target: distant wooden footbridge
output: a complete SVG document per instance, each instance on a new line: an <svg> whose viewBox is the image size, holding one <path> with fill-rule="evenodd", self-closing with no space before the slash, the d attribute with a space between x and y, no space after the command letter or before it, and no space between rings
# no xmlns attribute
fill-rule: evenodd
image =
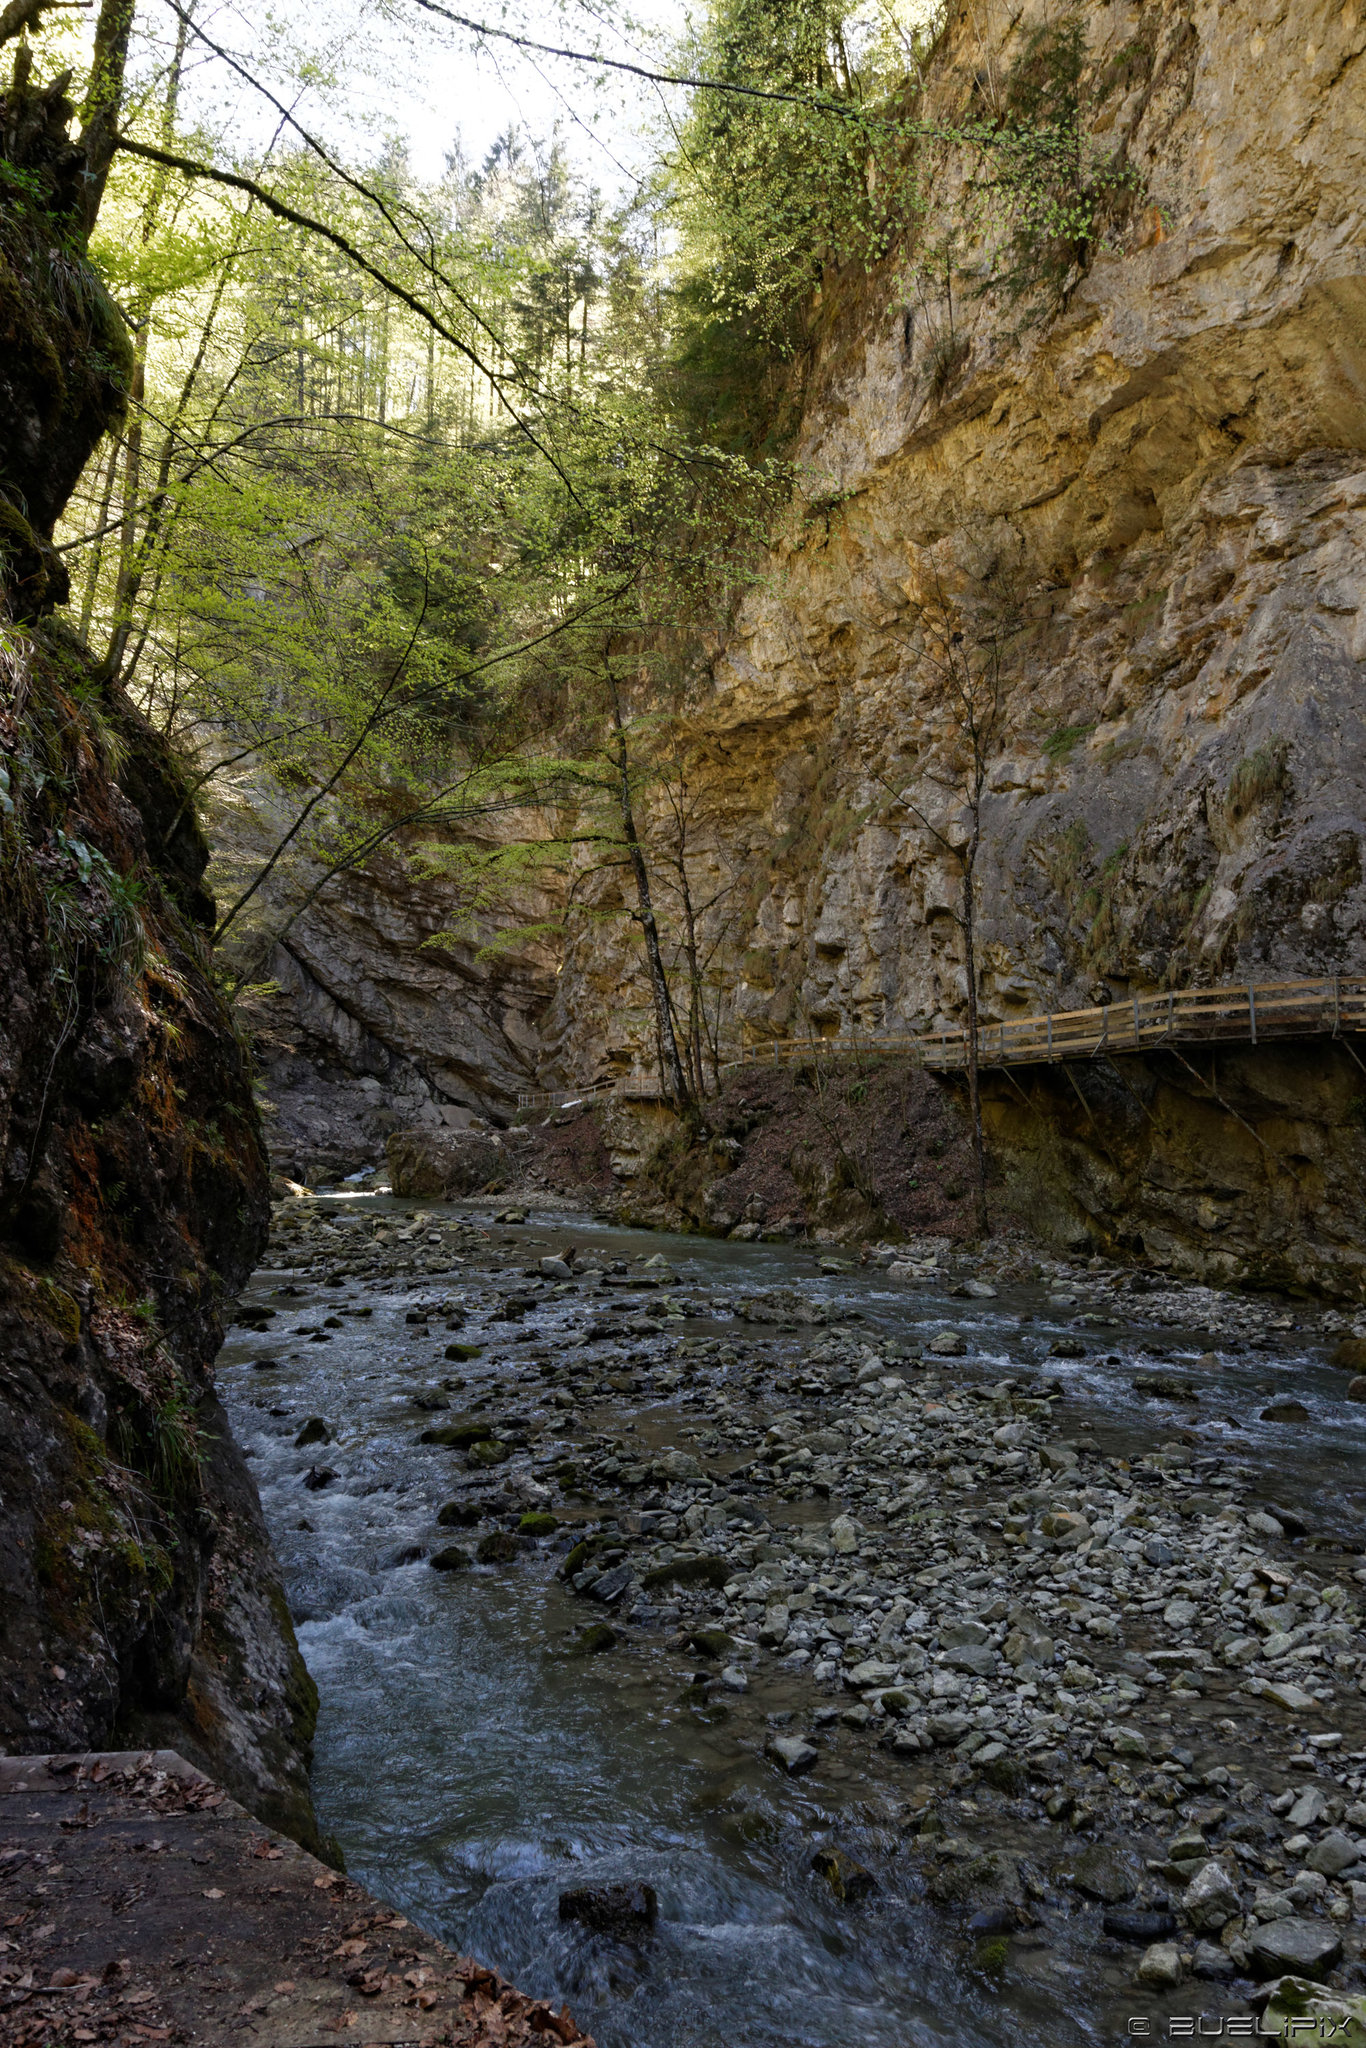
<svg viewBox="0 0 1366 2048"><path fill-rule="evenodd" d="M1117 1053L1151 1051L1180 1044L1259 1044L1276 1038L1335 1037L1366 1032L1366 979L1333 977L1132 996L1089 1009L1042 1013L980 1025L976 1035L978 1066L996 1068L1100 1058ZM969 1062L969 1033L957 1027L913 1033L778 1039L739 1048L719 1064L721 1073L822 1059L899 1055L933 1071L965 1070ZM655 1076L634 1073L584 1088L519 1093L521 1108L560 1108L607 1099L646 1102L668 1101L668 1091Z"/></svg>

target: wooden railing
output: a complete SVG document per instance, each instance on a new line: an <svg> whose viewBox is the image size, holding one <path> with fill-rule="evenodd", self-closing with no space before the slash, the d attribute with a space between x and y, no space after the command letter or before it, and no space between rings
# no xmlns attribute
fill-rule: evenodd
<svg viewBox="0 0 1366 2048"><path fill-rule="evenodd" d="M1043 1063L1157 1049L1167 1043L1260 1043L1273 1038L1366 1032L1366 979L1331 978L1187 990L1125 998L1091 1009L1044 1013L981 1025L977 1034L977 1059L982 1067ZM810 1059L902 1055L932 1070L960 1070L968 1065L968 1032L957 1028L916 1033L878 1033L851 1037L782 1039L740 1048L721 1063L720 1072ZM630 1075L583 1090L537 1091L519 1094L519 1108L560 1107L612 1097L622 1100L661 1101L668 1093L654 1076Z"/></svg>

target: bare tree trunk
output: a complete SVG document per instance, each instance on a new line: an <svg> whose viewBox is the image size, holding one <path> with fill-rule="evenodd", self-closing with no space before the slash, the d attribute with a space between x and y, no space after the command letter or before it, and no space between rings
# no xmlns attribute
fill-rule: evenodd
<svg viewBox="0 0 1366 2048"><path fill-rule="evenodd" d="M635 880L638 906L636 914L644 935L660 1055L661 1077L680 1112L691 1105L691 1095L678 1047L647 868L634 819L626 738L617 685L608 660L604 662L609 690L622 831Z"/></svg>
<svg viewBox="0 0 1366 2048"><path fill-rule="evenodd" d="M111 440L108 463L95 526L97 537L92 548L87 568L78 635L82 645L87 645L104 552L104 530L108 521L121 443L116 435Z"/></svg>
<svg viewBox="0 0 1366 2048"><path fill-rule="evenodd" d="M975 1200L976 1226L979 1237L985 1239L989 1233L986 1178L986 1166L981 1104L978 1050L978 1004L976 954L974 872L977 846L975 834L969 852L963 857L963 897L962 926L964 935L967 988L967 1064L969 1088L969 1104L975 1167Z"/></svg>

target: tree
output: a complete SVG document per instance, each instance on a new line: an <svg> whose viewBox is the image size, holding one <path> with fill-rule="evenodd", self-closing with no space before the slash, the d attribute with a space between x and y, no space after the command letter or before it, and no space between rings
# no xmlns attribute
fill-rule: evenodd
<svg viewBox="0 0 1366 2048"><path fill-rule="evenodd" d="M1026 610L1019 570L1020 550L1014 531L977 538L974 563L953 566L939 550L926 550L918 563L921 594L912 606L910 631L901 636L911 657L912 685L938 722L918 760L901 768L894 780L879 776L896 803L904 807L959 869L960 897L956 920L962 936L966 1003L965 1045L975 1169L975 1215L979 1236L988 1234L987 1174L980 1094L977 864L982 842L983 806L990 766L1007 732L1010 709L1007 667L1008 650L1024 626ZM925 784L941 797L937 807L925 792Z"/></svg>

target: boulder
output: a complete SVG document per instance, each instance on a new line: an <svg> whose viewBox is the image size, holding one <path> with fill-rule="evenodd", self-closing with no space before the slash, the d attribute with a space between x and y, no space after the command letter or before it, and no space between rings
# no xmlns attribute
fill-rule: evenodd
<svg viewBox="0 0 1366 2048"><path fill-rule="evenodd" d="M619 1640L618 1633L606 1622L597 1622L589 1625L579 1632L569 1644L567 1654L572 1657L582 1657L597 1654L614 1648Z"/></svg>
<svg viewBox="0 0 1366 2048"><path fill-rule="evenodd" d="M856 1903L878 1889L877 1881L872 1872L851 1858L831 1848L822 1848L817 1851L810 1865L811 1870L825 1880L834 1896L842 1903Z"/></svg>
<svg viewBox="0 0 1366 2048"><path fill-rule="evenodd" d="M1340 1339L1330 1356L1329 1363L1333 1366L1359 1374L1366 1374L1366 1338L1354 1335Z"/></svg>
<svg viewBox="0 0 1366 2048"><path fill-rule="evenodd" d="M1149 1947L1140 1960L1135 1974L1139 1982L1152 1989L1170 1989L1179 1985L1183 1973L1180 1952L1173 1942L1158 1942Z"/></svg>
<svg viewBox="0 0 1366 2048"><path fill-rule="evenodd" d="M818 1760L819 1753L813 1745L798 1737L779 1736L770 1740L767 1752L779 1763L789 1775L800 1774L810 1769Z"/></svg>
<svg viewBox="0 0 1366 2048"><path fill-rule="evenodd" d="M1246 1938L1254 1973L1264 1980L1291 1973L1318 1980L1334 1967L1343 1952L1341 1939L1330 1923L1292 1915L1257 1927Z"/></svg>
<svg viewBox="0 0 1366 2048"><path fill-rule="evenodd" d="M1085 1897L1096 1900L1106 1905L1116 1905L1131 1897L1135 1889L1133 1874L1126 1863L1116 1852L1102 1844L1097 1844L1082 1851L1073 1861L1067 1880L1071 1887Z"/></svg>
<svg viewBox="0 0 1366 2048"><path fill-rule="evenodd" d="M1360 1860L1358 1848L1354 1841L1341 1830L1332 1829L1309 1851L1304 1860L1307 1869L1321 1873L1330 1879L1335 1879L1344 1871Z"/></svg>
<svg viewBox="0 0 1366 2048"><path fill-rule="evenodd" d="M1111 1938L1147 1946L1169 1939L1176 1933L1176 1920L1168 1910L1113 1907L1105 1910L1102 1923L1105 1934Z"/></svg>
<svg viewBox="0 0 1366 2048"><path fill-rule="evenodd" d="M392 1133L386 1140L386 1152L394 1195L451 1198L476 1193L501 1174L503 1163L501 1147L488 1135L466 1131L414 1129Z"/></svg>
<svg viewBox="0 0 1366 2048"><path fill-rule="evenodd" d="M436 1551L428 1560L431 1568L441 1571L456 1571L468 1569L472 1561L469 1553L461 1547L452 1545Z"/></svg>

